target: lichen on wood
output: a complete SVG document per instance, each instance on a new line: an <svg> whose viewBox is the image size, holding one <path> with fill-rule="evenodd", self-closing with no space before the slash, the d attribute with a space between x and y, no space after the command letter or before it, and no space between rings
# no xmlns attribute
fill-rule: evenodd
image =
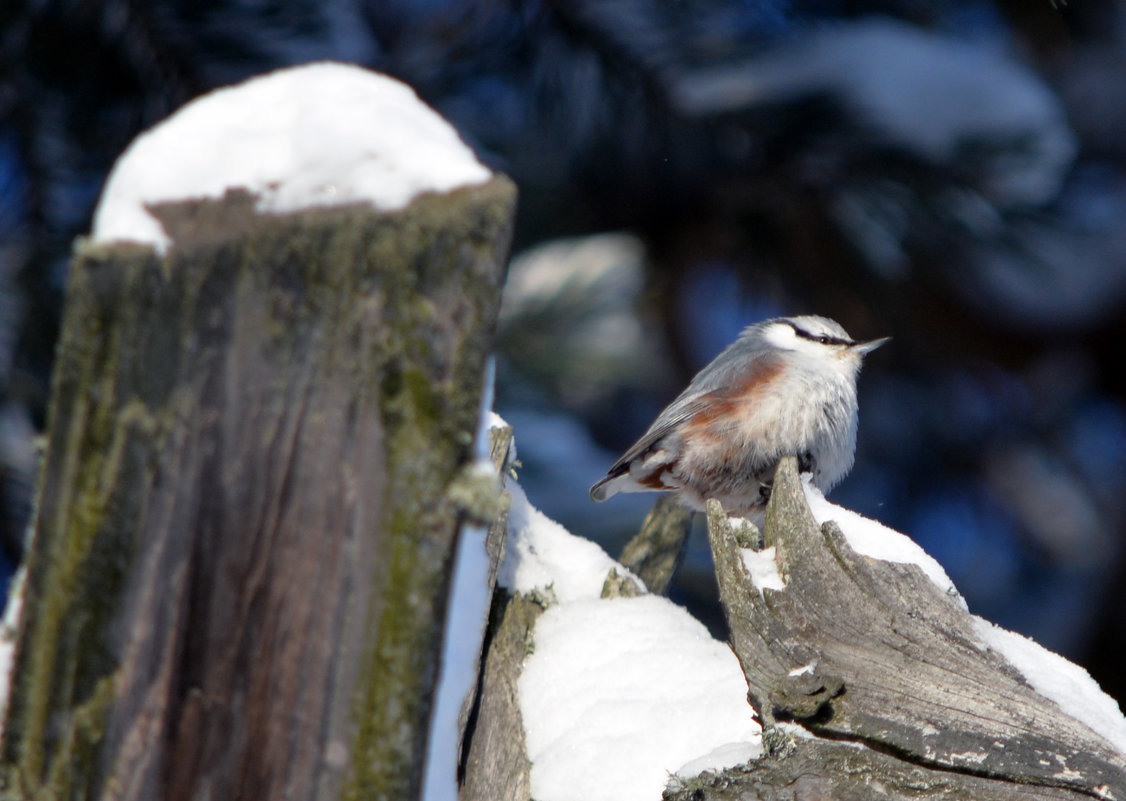
<svg viewBox="0 0 1126 801"><path fill-rule="evenodd" d="M324 209L283 216L258 215L245 193L155 209L176 245L163 260L144 247L80 245L72 270L53 386L37 526L0 771L5 791L13 797L124 798L409 798L417 793L454 544L463 508L446 493L469 459L512 226L515 190L500 176L485 185L420 198L400 212L380 213L366 207Z"/></svg>
<svg viewBox="0 0 1126 801"><path fill-rule="evenodd" d="M502 589L495 593L490 615L488 646L483 663L478 705L471 734L466 744L459 797L463 801L528 801L531 797L530 785L531 763L527 755L523 722L520 712L518 682L524 661L532 645L535 624L545 607L534 598L523 594L510 595Z"/></svg>
<svg viewBox="0 0 1126 801"><path fill-rule="evenodd" d="M768 748L766 757L715 778L706 793L688 796L673 791L668 798L791 798L778 789L801 779L818 795L865 798L859 787L877 785L887 798L1126 798L1126 757L1052 700L1040 695L998 654L978 641L970 614L914 565L888 562L856 554L834 522L818 526L809 512L793 458L780 463L766 515L765 543L773 545L784 589L756 588L745 567L730 523L718 509L709 514L709 532L731 641L747 679L749 699L764 724L764 741L779 743L780 722L801 733L784 748ZM848 770L840 770L842 754L847 757Z"/></svg>

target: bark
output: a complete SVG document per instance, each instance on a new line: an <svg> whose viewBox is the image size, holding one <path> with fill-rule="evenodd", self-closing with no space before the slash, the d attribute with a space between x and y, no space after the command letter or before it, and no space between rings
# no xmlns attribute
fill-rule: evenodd
<svg viewBox="0 0 1126 801"><path fill-rule="evenodd" d="M874 750L857 748L855 744L828 740L808 741L799 739L781 753L767 754L745 766L684 781L674 778L663 797L664 801L818 801L823 798L838 801L866 801L900 799L915 801L1060 801L1085 797L1061 788L1014 784L1004 779L979 776L969 773L954 774L920 765Z"/></svg>
<svg viewBox="0 0 1126 801"><path fill-rule="evenodd" d="M520 594L512 595L496 586L497 574L505 556L507 541L507 507L504 516L493 523L487 534L486 547L490 562L488 585L493 595L472 708L462 735L462 754L459 772L459 798L463 801L527 801L530 797L530 762L526 753L524 730L519 706L518 681L524 659L533 646L534 625L544 607L536 600ZM492 459L503 481L512 469L513 430L505 427L492 430Z"/></svg>
<svg viewBox="0 0 1126 801"><path fill-rule="evenodd" d="M454 545L464 510L446 493L468 461L511 234L515 192L509 180L498 178L480 187L421 197L400 213L379 213L367 207L316 210L288 216L259 216L245 193L157 210L176 245L163 260L144 247L82 245L73 267L52 391L48 439L0 776L11 797L156 799L235 798L415 798L418 794Z"/></svg>
<svg viewBox="0 0 1126 801"><path fill-rule="evenodd" d="M655 503L653 508L647 516L638 534L623 547L619 562L642 580L649 592L663 595L667 593L673 577L683 558L691 530L692 512L678 503L672 495L663 495Z"/></svg>
<svg viewBox="0 0 1126 801"><path fill-rule="evenodd" d="M494 597L491 615L489 644L482 672L479 707L467 745L464 770L459 795L460 801L527 801L531 798L530 783L531 764L526 752L524 728L519 706L518 681L523 663L532 646L534 626L544 608L536 600L521 594L510 596L500 589Z"/></svg>
<svg viewBox="0 0 1126 801"><path fill-rule="evenodd" d="M970 614L915 567L857 556L834 523L817 526L807 507L792 458L780 466L766 518L765 543L775 547L778 570L786 584L784 590L757 590L746 571L734 527L714 502L709 511L709 529L731 641L749 683L749 700L762 717L768 756L686 792L680 787L667 798L720 798L867 797L906 798L1126 798L1126 757L1074 716L1037 692L997 653L979 643ZM793 782L810 788L794 796ZM802 736L792 740L786 731L798 731Z"/></svg>

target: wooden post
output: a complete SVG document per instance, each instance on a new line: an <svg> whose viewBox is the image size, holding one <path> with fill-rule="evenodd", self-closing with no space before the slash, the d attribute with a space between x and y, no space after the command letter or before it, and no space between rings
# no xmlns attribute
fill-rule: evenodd
<svg viewBox="0 0 1126 801"><path fill-rule="evenodd" d="M245 193L156 209L176 246L163 260L146 247L82 245L73 265L53 387L47 447L0 772L5 792L17 798L212 799L410 799L418 796L431 700L437 673L450 564L462 512L446 493L469 458L514 217L515 189L498 176L484 185L418 198L402 212L382 213L360 206L264 217Z"/></svg>
<svg viewBox="0 0 1126 801"><path fill-rule="evenodd" d="M971 615L914 566L871 559L855 553L835 523L817 526L806 503L793 458L781 462L766 517L765 544L773 547L784 590L756 589L743 563L738 533L715 502L709 502L709 533L732 644L748 680L750 700L762 719L767 754L743 767L681 783L666 795L667 799L819 798L962 799L1065 799L1126 797L1126 757L1067 709L1037 692L1001 655L980 643Z"/></svg>

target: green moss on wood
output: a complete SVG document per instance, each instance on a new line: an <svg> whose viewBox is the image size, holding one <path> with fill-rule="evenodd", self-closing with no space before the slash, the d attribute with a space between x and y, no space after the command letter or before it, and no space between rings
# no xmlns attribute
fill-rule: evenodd
<svg viewBox="0 0 1126 801"><path fill-rule="evenodd" d="M258 434L265 453L279 435L279 403L303 403L286 389L329 380L350 398L341 414L362 415L374 409L383 426L381 446L389 479L381 489L383 518L369 536L389 538L389 563L378 565L372 582L387 582L365 611L368 642L341 644L341 652L364 654L353 696L352 765L341 795L347 798L404 798L418 785L425 728L437 665L449 562L463 508L447 491L466 462L477 418L481 379L499 300L499 263L508 244L515 191L507 180L499 178L486 186L420 199L402 213L376 215L366 208L311 211L288 220L256 216L252 200L235 194L218 203L182 204L159 212L178 245L164 261L141 248L81 245L73 269L54 382L35 548L29 559L28 595L0 773L5 791L21 798L90 797L122 777L103 776L102 724L114 701L114 680L121 656L113 629L141 542L130 521L145 520L155 483L178 480L161 458L167 444L210 413L199 401L238 402L240 370L260 371L252 378L278 382L254 420L265 420ZM312 406L299 412L315 417L329 412ZM249 362L231 363L232 352Z"/></svg>
<svg viewBox="0 0 1126 801"><path fill-rule="evenodd" d="M353 758L354 774L344 790L343 799L405 798L418 789L426 721L429 717L430 697L425 688L434 684L454 537L462 510L456 496L460 467L466 463L479 411L481 370L487 353L491 321L461 320L466 336L455 345L456 357L436 362L431 343L437 321L428 295L420 299L413 292L442 277L431 272L434 265L455 261L464 264L485 264L493 239L483 233L496 228L511 197L502 192L467 216L472 227L431 238L422 227L407 230L405 250L419 255L385 280L388 302L385 312L390 318L411 321L393 328L402 337L386 344L392 356L385 364L380 387L386 436L390 517L385 527L394 541L387 592L373 629L377 631L355 707L358 729ZM446 282L440 292L464 298L464 314L496 311L484 294L493 290L471 270L465 270L459 285ZM370 252L373 259L391 258L384 241L376 241ZM419 621L433 622L420 628Z"/></svg>
<svg viewBox="0 0 1126 801"><path fill-rule="evenodd" d="M90 705L105 707L106 679L116 665L105 633L116 611L125 573L135 553L135 538L120 522L134 517L148 479L148 461L160 437L153 419L133 397L123 401L118 390L126 370L121 359L132 350L121 341L122 330L107 319L108 298L100 261L92 261L74 272L54 382L47 451L37 525L36 547L29 556L28 585L16 675L6 727L3 771L18 775L18 784L34 789L46 779L46 788L57 786L59 770L82 775L92 769L90 749L75 753L76 747L97 739L97 716L79 718ZM133 291L152 262L140 256L124 263L121 294ZM144 312L128 306L120 311L126 332ZM142 382L144 390L163 395L167 388L156 381ZM87 730L83 738L70 735L81 726Z"/></svg>

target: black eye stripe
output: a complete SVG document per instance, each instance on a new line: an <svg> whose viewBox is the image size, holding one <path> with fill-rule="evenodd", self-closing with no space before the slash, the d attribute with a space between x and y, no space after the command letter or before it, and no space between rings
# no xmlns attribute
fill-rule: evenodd
<svg viewBox="0 0 1126 801"><path fill-rule="evenodd" d="M854 344L854 341L847 339L824 334L815 335L791 323L789 323L799 337L822 344L829 345L843 345L850 346Z"/></svg>

